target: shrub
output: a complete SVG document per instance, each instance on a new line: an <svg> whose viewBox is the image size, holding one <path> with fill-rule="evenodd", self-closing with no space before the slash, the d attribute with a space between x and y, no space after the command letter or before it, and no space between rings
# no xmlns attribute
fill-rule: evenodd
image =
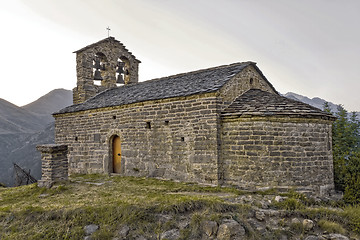
<svg viewBox="0 0 360 240"><path fill-rule="evenodd" d="M318 222L319 227L324 231L326 231L330 233L336 233L345 234L346 232L346 230L339 224L335 222L330 221L322 219Z"/></svg>
<svg viewBox="0 0 360 240"><path fill-rule="evenodd" d="M342 214L348 221L348 225L350 226L351 230L359 234L360 232L360 207L359 205L357 206L349 206L345 208L343 213Z"/></svg>
<svg viewBox="0 0 360 240"><path fill-rule="evenodd" d="M278 208L288 210L293 211L301 209L305 208L304 207L304 205L296 199L294 198L288 198L284 200L279 202L273 201L273 205Z"/></svg>

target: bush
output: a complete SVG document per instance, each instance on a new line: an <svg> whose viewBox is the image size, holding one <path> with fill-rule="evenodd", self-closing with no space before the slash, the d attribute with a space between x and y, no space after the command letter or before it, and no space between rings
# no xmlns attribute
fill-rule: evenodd
<svg viewBox="0 0 360 240"><path fill-rule="evenodd" d="M324 231L326 231L330 233L336 233L345 234L346 232L346 230L339 224L335 222L330 221L322 219L318 222L319 227Z"/></svg>
<svg viewBox="0 0 360 240"><path fill-rule="evenodd" d="M349 206L345 208L343 213L342 214L342 215L348 222L349 227L350 225L351 230L359 234L360 234L360 207L359 205L357 206Z"/></svg>
<svg viewBox="0 0 360 240"><path fill-rule="evenodd" d="M294 198L287 198L282 201L279 202L273 201L272 205L277 208L286 210L293 211L301 209L305 208L304 207L304 205L296 199Z"/></svg>

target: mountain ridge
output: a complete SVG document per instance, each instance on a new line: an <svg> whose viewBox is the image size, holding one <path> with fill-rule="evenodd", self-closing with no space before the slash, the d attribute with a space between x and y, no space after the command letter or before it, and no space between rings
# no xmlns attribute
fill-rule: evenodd
<svg viewBox="0 0 360 240"><path fill-rule="evenodd" d="M42 125L44 122L44 120L36 114L15 105L3 99L0 99L0 133L4 133L27 132L35 132L40 130L43 128Z"/></svg>
<svg viewBox="0 0 360 240"><path fill-rule="evenodd" d="M332 113L336 113L338 111L337 108L342 104L337 104L327 101L326 100L319 97L315 97L311 98L296 93L290 92L285 93L287 94L281 94L282 96L308 104L319 109L323 110L325 102L326 104L327 102L329 106ZM357 114L358 119L360 120L360 112L353 111Z"/></svg>
<svg viewBox="0 0 360 240"><path fill-rule="evenodd" d="M25 109L31 112L41 114L52 114L54 110L55 109L59 110L64 107L72 104L72 91L61 88L59 89L55 89L46 94L42 96L36 100L23 106L20 108ZM49 101L53 102L49 104L48 105Z"/></svg>

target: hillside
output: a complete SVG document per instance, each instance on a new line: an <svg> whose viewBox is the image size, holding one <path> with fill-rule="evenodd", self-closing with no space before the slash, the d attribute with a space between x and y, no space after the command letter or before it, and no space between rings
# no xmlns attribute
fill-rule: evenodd
<svg viewBox="0 0 360 240"><path fill-rule="evenodd" d="M21 138L16 138L4 136L0 135L0 141L5 137L5 142L9 142L9 140L16 141L8 150L7 148L8 153L6 158L6 162L0 165L1 174L0 181L7 186L14 186L14 177L13 163L15 163L27 171L31 170L30 171L32 176L37 179L41 179L41 154L36 150L36 146L40 144L47 144L54 143L54 123L50 123L45 129L39 132L31 134L21 135ZM0 144L1 147L1 141Z"/></svg>
<svg viewBox="0 0 360 240"><path fill-rule="evenodd" d="M7 100L0 99L0 134L17 133L29 133L38 131L43 129L45 122L40 116L25 109L19 107L11 103L6 101Z"/></svg>
<svg viewBox="0 0 360 240"><path fill-rule="evenodd" d="M7 186L12 186L13 184L13 169L12 160L10 159L13 149L20 148L24 143L26 138L27 138L32 135L30 134L32 133L10 133L6 134L0 134L0 183L2 183L6 185Z"/></svg>
<svg viewBox="0 0 360 240"><path fill-rule="evenodd" d="M192 183L179 183L154 179L100 175L88 175L84 176L73 176L69 181L56 185L50 189L38 188L35 184L14 188L0 189L0 239L154 239L212 239L222 240L245 239L335 239L340 240L359 239L360 227L360 206L345 206L342 202L328 199L312 198L293 192L282 193L272 189L255 192L243 192L233 188L202 186Z"/></svg>
<svg viewBox="0 0 360 240"><path fill-rule="evenodd" d="M13 186L14 181L13 162L28 170L30 169L32 174L39 179L41 175L41 170L40 155L35 148L36 144L50 143L54 143L54 120L51 114L56 111L62 108L72 104L72 91L61 89L55 89L44 96L33 102L22 107L17 106L4 100L0 99L0 183L4 183L8 186Z"/></svg>
<svg viewBox="0 0 360 240"><path fill-rule="evenodd" d="M72 91L63 89L55 89L37 100L29 104L22 107L19 107L3 99L0 99L0 134L19 133L34 133L42 130L50 123L54 121L53 117L51 115L52 113L72 104Z"/></svg>
<svg viewBox="0 0 360 240"><path fill-rule="evenodd" d="M28 111L36 114L47 120L47 123L54 121L54 120L51 114L63 108L72 104L72 91L63 89L55 89L33 102L26 105L22 106L22 108Z"/></svg>

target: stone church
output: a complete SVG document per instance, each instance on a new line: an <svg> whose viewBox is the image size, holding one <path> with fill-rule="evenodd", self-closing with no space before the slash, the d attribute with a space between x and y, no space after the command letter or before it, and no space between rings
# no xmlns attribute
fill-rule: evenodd
<svg viewBox="0 0 360 240"><path fill-rule="evenodd" d="M57 144L67 145L68 151L67 157L69 173L114 173L126 176L154 177L189 182L228 186L236 186L242 189L257 189L265 187L286 188L294 188L319 194L324 194L333 189L333 162L332 158L331 131L333 116L309 105L280 96L254 62L241 62L140 82L138 80L139 60L112 36L76 51L77 86L73 90L74 105L65 108L53 114L55 118L55 139Z"/></svg>

